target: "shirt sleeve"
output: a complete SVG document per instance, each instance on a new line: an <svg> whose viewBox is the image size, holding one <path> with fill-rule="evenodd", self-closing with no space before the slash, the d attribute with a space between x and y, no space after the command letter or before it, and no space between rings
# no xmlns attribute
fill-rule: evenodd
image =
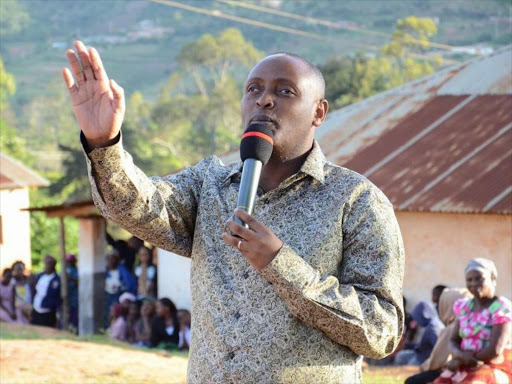
<svg viewBox="0 0 512 384"><path fill-rule="evenodd" d="M511 314L511 302L507 299L501 297L493 303L489 308L492 318L492 325L498 325L506 323L512 321Z"/></svg>
<svg viewBox="0 0 512 384"><path fill-rule="evenodd" d="M377 359L392 353L398 344L402 334L404 317L402 293L404 266L404 253L401 235L391 204L382 193L374 187L364 189L343 207L343 232L338 240L343 242L343 253L337 276L322 274L308 263L293 249L285 243L271 263L259 271L272 284L292 314L306 324L322 331L334 341L349 348L358 354Z"/></svg>
<svg viewBox="0 0 512 384"><path fill-rule="evenodd" d="M132 158L123 148L121 132L118 137L118 141L113 145L88 151L86 139L81 133L81 140L86 159L93 200L103 216L121 226L133 234L159 247L190 258L199 196L202 185L202 176L207 169L213 157L205 159L193 167L189 167L179 173L164 177L148 177L134 165Z"/></svg>

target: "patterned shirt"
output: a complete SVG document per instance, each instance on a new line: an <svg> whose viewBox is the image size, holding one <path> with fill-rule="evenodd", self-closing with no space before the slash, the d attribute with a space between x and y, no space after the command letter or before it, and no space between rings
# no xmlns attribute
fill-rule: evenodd
<svg viewBox="0 0 512 384"><path fill-rule="evenodd" d="M110 147L95 149L86 155L93 198L102 214L137 236L161 248L191 258L192 330L188 370L188 383L269 383L360 383L362 355L379 359L393 351L401 337L403 324L402 289L404 262L403 244L392 206L383 193L361 175L328 162L316 142L299 172L286 179L275 189L264 193L259 189L253 216L267 226L283 241L284 245L270 264L258 271L252 268L244 256L221 239L227 220L232 218L238 195L242 164L238 162L226 166L214 155L178 173L164 177L148 177L133 164L131 156L123 150L120 134L118 142ZM87 149L83 135L82 142Z"/></svg>
<svg viewBox="0 0 512 384"><path fill-rule="evenodd" d="M457 300L454 305L454 311L459 321L459 335L461 338L461 342L460 346L463 351L479 351L487 346L490 340L493 325L498 325L512 321L511 314L511 303L506 297L499 297L488 307L479 312L473 312L475 298ZM510 340L506 346L510 347Z"/></svg>

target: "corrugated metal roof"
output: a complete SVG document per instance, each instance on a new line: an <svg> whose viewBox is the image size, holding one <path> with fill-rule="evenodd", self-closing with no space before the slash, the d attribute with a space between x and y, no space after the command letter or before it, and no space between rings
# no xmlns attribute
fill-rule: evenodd
<svg viewBox="0 0 512 384"><path fill-rule="evenodd" d="M508 47L486 58L479 58L380 94L361 102L334 112L317 132L317 139L329 160L363 174L382 189L398 210L449 212L512 213L512 48Z"/></svg>
<svg viewBox="0 0 512 384"><path fill-rule="evenodd" d="M0 153L0 189L13 189L29 187L41 187L50 185L49 181L39 175L18 161L1 152Z"/></svg>

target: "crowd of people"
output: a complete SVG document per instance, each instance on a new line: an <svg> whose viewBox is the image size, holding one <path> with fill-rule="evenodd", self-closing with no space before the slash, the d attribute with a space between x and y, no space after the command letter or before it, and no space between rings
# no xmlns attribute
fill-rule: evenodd
<svg viewBox="0 0 512 384"><path fill-rule="evenodd" d="M512 383L511 302L506 297L496 296L496 289L498 274L493 261L483 258L470 260L465 269L466 288L438 285L433 288L431 300L418 302L409 314L406 310L406 316L403 336L399 346L391 356L381 360L368 360L368 364L383 365L418 365L418 373L406 379L405 384L421 384L428 383L441 384Z"/></svg>
<svg viewBox="0 0 512 384"><path fill-rule="evenodd" d="M511 303L507 298L495 295L498 273L492 260L479 258L471 260L465 268L466 288L438 285L433 288L431 300L418 302L410 313L406 311L404 333L399 346L393 354L382 360L367 360L369 364L382 365L417 365L420 371L406 380L406 384L432 383L439 384L472 383L476 380L485 383L512 382ZM157 271L152 261L153 251L133 236L128 242L113 239L107 235L112 248L107 254L107 267L105 281L106 306L105 311L105 329L111 338L140 347L187 350L190 344L191 314L186 310L178 310L173 302L167 298L157 299ZM44 271L36 275L26 275L24 262L17 261L9 268L4 269L0 286L0 321L56 327L62 302L61 297L61 280L56 271L57 260L49 255L44 258ZM78 279L77 260L74 255L66 255L70 323L76 329L78 325Z"/></svg>
<svg viewBox="0 0 512 384"><path fill-rule="evenodd" d="M173 302L167 298L157 299L157 270L153 262L153 250L145 246L142 240L132 236L128 241L114 239L106 232L106 238L112 249L106 253L104 330L114 339L141 347L187 350L190 344L191 315L189 311L184 309L178 310ZM21 261L14 262L12 266L3 270L0 286L0 321L12 323L26 324L62 328L61 276L56 272L57 260L48 254L44 259L44 271L35 275L26 273L25 264ZM66 269L70 329L78 333L78 318L79 310L77 257L69 253L66 257Z"/></svg>

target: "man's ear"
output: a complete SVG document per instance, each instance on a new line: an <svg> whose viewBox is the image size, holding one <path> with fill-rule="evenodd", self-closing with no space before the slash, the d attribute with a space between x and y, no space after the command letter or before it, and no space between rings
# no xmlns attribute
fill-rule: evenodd
<svg viewBox="0 0 512 384"><path fill-rule="evenodd" d="M323 99L318 102L318 103L316 107L314 118L312 123L314 127L319 127L324 121L327 115L328 109L329 107L327 99Z"/></svg>

